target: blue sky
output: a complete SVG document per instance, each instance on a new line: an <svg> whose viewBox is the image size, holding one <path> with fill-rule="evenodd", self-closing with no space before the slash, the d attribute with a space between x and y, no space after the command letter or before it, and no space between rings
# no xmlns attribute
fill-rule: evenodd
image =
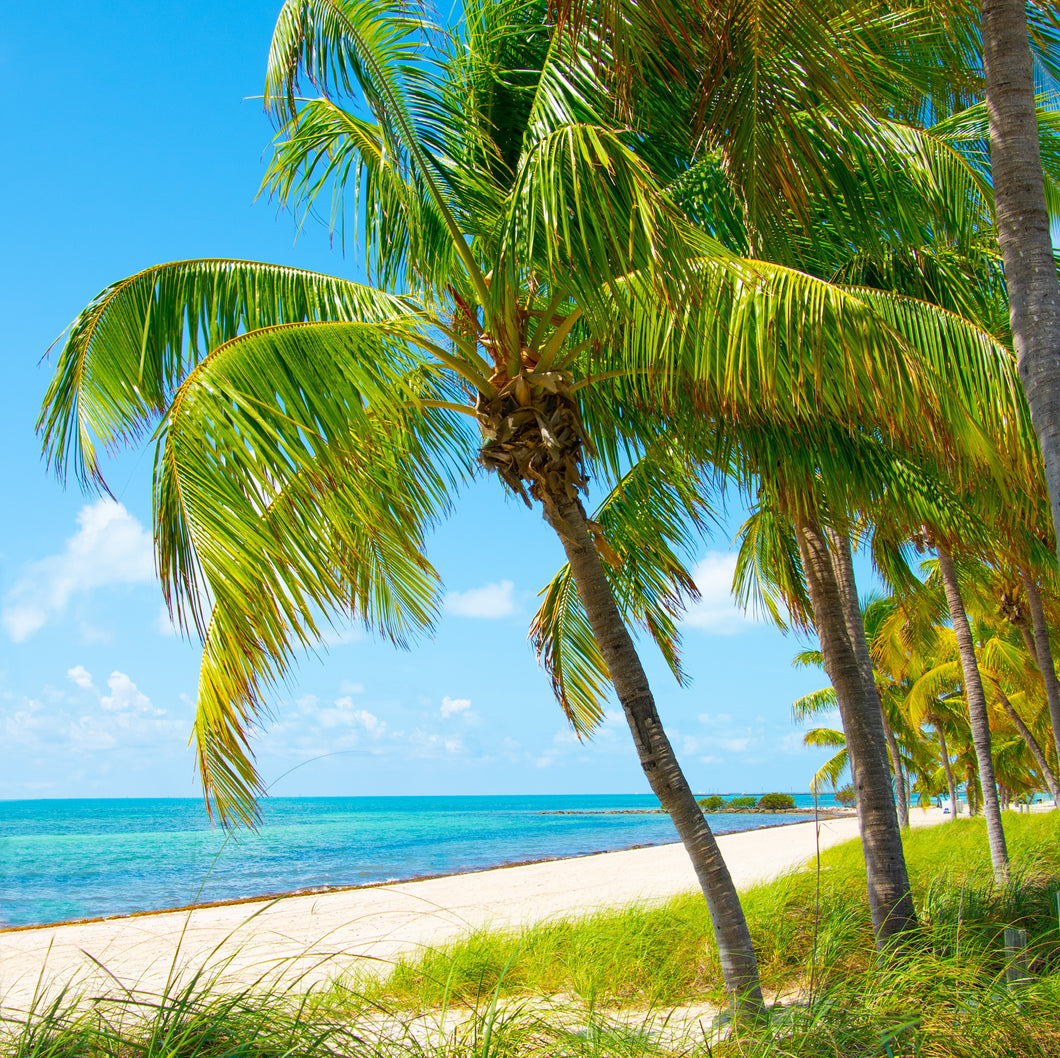
<svg viewBox="0 0 1060 1058"><path fill-rule="evenodd" d="M187 1L152 4L59 1L33 12L23 5L8 12L0 45L7 155L0 177L6 209L0 309L3 342L0 439L5 457L5 516L0 524L0 798L103 796L194 796L198 792L188 740L199 649L172 634L155 577L150 538L150 450L126 454L109 466L116 501L63 488L42 464L34 424L51 367L43 354L80 308L108 283L154 263L188 257L227 256L273 261L358 276L357 250L344 259L321 227L297 233L293 219L256 197L272 132L258 101L277 0ZM440 529L430 550L450 593L435 638L403 653L350 629L335 631L318 656L307 656L277 694L257 746L262 771L278 794L646 792L622 716L610 713L596 740L582 745L568 731L525 637L536 595L562 559L540 518L485 479L466 492L459 515ZM693 684L680 690L648 647L645 651L661 712L696 790L804 790L822 754L805 750L789 716L791 700L825 682L823 675L789 667L799 643L736 612L727 595L732 566L729 535L724 531L705 545L696 574L705 598L687 620L686 656Z"/></svg>

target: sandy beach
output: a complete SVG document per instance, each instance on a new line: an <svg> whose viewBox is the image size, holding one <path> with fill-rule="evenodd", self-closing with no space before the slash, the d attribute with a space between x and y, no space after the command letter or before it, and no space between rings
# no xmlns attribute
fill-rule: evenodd
<svg viewBox="0 0 1060 1058"><path fill-rule="evenodd" d="M169 980L203 970L230 988L282 980L303 988L356 968L383 968L400 954L441 943L479 927L511 928L633 903L656 903L698 887L682 845L672 844L374 887L163 912L82 923L0 931L0 1007L25 1010L35 992L51 993L65 985L87 995L114 994L126 989L160 992ZM802 823L721 836L718 840L738 888L745 888L801 865L815 855L815 824ZM819 845L826 848L857 835L855 818L822 820ZM915 809L913 825L930 825L946 818L939 809Z"/></svg>

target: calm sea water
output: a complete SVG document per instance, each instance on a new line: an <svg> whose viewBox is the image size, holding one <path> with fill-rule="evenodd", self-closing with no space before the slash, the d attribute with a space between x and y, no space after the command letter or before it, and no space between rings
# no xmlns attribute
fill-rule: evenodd
<svg viewBox="0 0 1060 1058"><path fill-rule="evenodd" d="M323 887L360 885L427 875L457 873L514 862L562 857L676 841L676 833L667 815L593 814L609 810L658 807L652 796L556 796L273 798L263 802L263 824L257 833L226 833L210 826L201 801L189 799L112 799L0 801L0 925L16 926L184 906L188 904ZM794 820L791 815L723 815L708 817L719 834ZM809 796L800 796L799 807L812 804ZM547 814L558 810L590 814Z"/></svg>

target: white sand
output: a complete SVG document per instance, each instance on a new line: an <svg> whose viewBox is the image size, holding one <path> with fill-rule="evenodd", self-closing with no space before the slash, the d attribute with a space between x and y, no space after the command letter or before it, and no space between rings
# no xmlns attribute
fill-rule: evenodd
<svg viewBox="0 0 1060 1058"><path fill-rule="evenodd" d="M632 903L655 903L698 887L682 845L674 844L404 883L326 893L21 930L0 931L0 1004L10 1009L25 1009L38 988L50 993L64 984L86 994L115 994L126 988L158 993L171 980L203 969L230 988L281 979L304 987L355 968L381 967L402 953L437 944L480 926L515 927ZM718 840L737 886L742 889L800 865L815 855L815 824L805 823L722 836ZM823 849L857 835L856 821L850 818L821 822L820 844ZM914 825L932 824L945 818L938 809L914 810Z"/></svg>

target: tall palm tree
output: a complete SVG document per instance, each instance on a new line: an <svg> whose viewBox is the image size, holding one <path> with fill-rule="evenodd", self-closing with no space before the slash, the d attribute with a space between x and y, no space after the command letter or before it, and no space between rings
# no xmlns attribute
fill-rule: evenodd
<svg viewBox="0 0 1060 1058"><path fill-rule="evenodd" d="M1000 244L1004 259L1013 337L1021 376L1044 461L1057 547L1060 547L1060 296L1040 152L1031 29L1048 58L1056 59L1057 25L1055 10L1021 0L981 0L981 20L986 96L990 128L990 148Z"/></svg>
<svg viewBox="0 0 1060 1058"><path fill-rule="evenodd" d="M582 503L588 476L617 484L643 455L688 426L684 399L694 391L697 410L796 427L814 416L856 429L934 440L959 421L939 371L943 350L964 349L988 361L996 352L982 332L916 304L838 289L803 273L740 259L687 221L639 154L637 129L615 132L591 56L606 53L607 40L557 38L537 0L466 4L457 34L443 34L418 9L371 0L289 0L280 14L270 56L266 99L283 123L268 181L282 201L308 206L351 191L377 289L294 269L239 261L185 261L148 269L106 288L70 327L40 419L45 448L58 467L102 486L101 451L135 440L158 421L155 484L156 537L163 588L178 620L204 637L195 732L202 779L221 818L253 821L260 786L250 750L253 725L271 683L286 674L298 649L317 640L323 622L349 614L400 643L431 626L439 582L423 550L427 531L448 509L461 481L482 465L543 515L560 539L587 626L625 713L644 772L687 847L711 912L727 988L739 1010L756 1017L763 1008L753 948L730 876L673 753L614 592L615 535L587 517ZM321 94L300 100L300 76ZM583 730L597 717L573 711Z"/></svg>
<svg viewBox="0 0 1060 1058"><path fill-rule="evenodd" d="M994 770L986 697L976 658L975 646L962 595L954 561L944 545L936 543L939 576L943 586L960 654L964 686L983 795L983 804L995 880L1000 884L1007 883L1009 874L1009 859L1001 816Z"/></svg>
<svg viewBox="0 0 1060 1058"><path fill-rule="evenodd" d="M45 447L60 469L102 484L99 450L129 442L160 419L155 481L156 533L164 591L179 620L205 639L195 729L201 777L221 818L253 820L259 783L248 745L268 686L335 615L352 614L400 643L431 624L438 580L423 551L425 534L478 461L541 512L560 538L597 647L625 712L645 774L689 852L711 911L727 988L740 1008L754 1016L763 1008L753 948L730 876L666 737L636 650L616 605L605 561L610 545L581 505L588 474L612 481L665 430L657 414L674 385L692 383L717 408L739 399L747 415L792 416L813 408L853 421L871 399L895 422L942 419L928 374L907 367L910 349L863 301L805 276L739 261L685 222L625 140L605 123L607 99L593 76L585 42L557 41L543 17L543 2L468 3L458 37L442 34L419 12L370 0L290 0L280 14L270 56L266 98L284 123L268 181L282 200L310 205L330 189L355 191L371 270L383 289L279 267L234 261L189 261L154 267L108 287L72 324L41 416ZM299 75L322 93L307 102L297 97ZM801 320L777 312L795 302L813 306Z"/></svg>

